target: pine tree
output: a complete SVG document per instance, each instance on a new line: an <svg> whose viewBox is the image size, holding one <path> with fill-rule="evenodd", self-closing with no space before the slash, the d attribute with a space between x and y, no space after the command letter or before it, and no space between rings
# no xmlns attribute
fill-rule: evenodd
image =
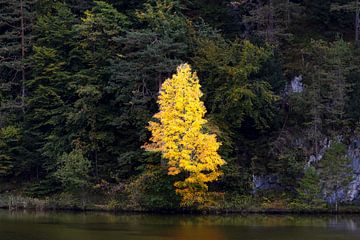
<svg viewBox="0 0 360 240"><path fill-rule="evenodd" d="M325 121L330 131L334 132L339 129L346 127L348 122L347 116L345 114L345 108L348 94L351 90L351 85L348 83L346 78L352 69L356 68L356 66L353 66L350 59L352 55L351 49L349 44L344 41L345 40L340 39L330 44L329 48L326 51L324 56L326 59L324 67L324 72L325 84L330 88L327 88L323 95L324 99L327 103L326 110L325 108L327 117Z"/></svg>
<svg viewBox="0 0 360 240"><path fill-rule="evenodd" d="M81 64L77 72L73 76L76 80L70 86L76 94L75 99L67 116L68 126L72 131L73 144L79 149L83 151L85 156L92 162L95 177L99 177L100 173L100 165L104 167L111 159L107 156L112 155L111 150L106 146L111 146L116 140L114 136L114 130L109 124L112 113L105 90L110 76L109 71L111 59L115 58L114 53L117 53L119 45L115 42L115 38L123 33L128 23L126 16L120 13L111 5L102 1L95 1L95 5L89 10L85 11L85 15L80 24L75 25L74 28L78 34L77 39L78 43L72 53L79 56ZM102 172L104 175L109 173Z"/></svg>
<svg viewBox="0 0 360 240"><path fill-rule="evenodd" d="M347 43L340 39L331 43L327 43L323 41L312 41L310 46L305 53L305 57L308 63L303 71L308 73L304 76L310 81L306 88L305 95L305 99L309 108L306 115L311 118L304 123L308 126L308 134L311 145L315 147L313 153L318 154L320 149L319 142L325 137L332 139L341 134L348 124L348 120L345 114L345 110L348 94L351 90L351 85L347 82L346 77L353 67L349 60L351 53L350 47Z"/></svg>
<svg viewBox="0 0 360 240"><path fill-rule="evenodd" d="M33 35L32 28L36 13L35 10L36 0L0 0L0 9L0 131L7 136L10 132L14 136L6 139L11 139L10 144L5 144L5 149L1 149L2 155L5 159L11 159L11 166L16 167L21 166L19 152L21 148L22 122L24 118L24 113L26 109L27 94L26 87L26 80L30 77L29 70L29 60L32 50L32 41ZM22 173L22 167L16 168L16 174ZM12 144L16 143L16 149Z"/></svg>
<svg viewBox="0 0 360 240"><path fill-rule="evenodd" d="M346 154L346 146L339 142L334 142L330 148L326 152L323 158L320 162L320 179L322 187L323 192L329 201L335 204L335 211L338 211L339 200L340 202L339 196L341 189L346 194L348 185L352 180L353 176L353 172L351 166L351 160Z"/></svg>
<svg viewBox="0 0 360 240"><path fill-rule="evenodd" d="M58 169L54 174L60 181L64 186L66 190L74 193L78 193L79 191L84 192L86 187L89 186L88 179L89 181L89 175L91 166L91 162L83 156L82 152L78 150L72 150L69 154L65 153L59 157L58 162Z"/></svg>
<svg viewBox="0 0 360 240"><path fill-rule="evenodd" d="M48 173L54 170L56 162L54 161L64 152L69 152L71 148L71 142L69 130L66 126L66 115L70 110L71 103L75 94L69 85L74 81L72 69L77 67L76 66L72 52L75 47L76 43L75 37L76 33L72 28L76 21L75 17L71 12L64 4L59 3L53 5L50 13L38 17L37 21L34 27L36 38L34 41L33 54L31 58L32 66L32 77L27 82L28 91L27 110L25 114L24 129L24 146L27 150L26 154L22 153L28 157L26 165L26 171L32 174L36 173L36 177L41 177L44 172Z"/></svg>
<svg viewBox="0 0 360 240"><path fill-rule="evenodd" d="M31 31L35 16L35 0L1 0L0 3L1 6L0 11L0 74L0 91L5 91L6 100L6 104L2 103L2 107L10 108L25 108L25 94L26 96L25 82L28 75L27 72L28 64L26 60L31 51L32 39Z"/></svg>
<svg viewBox="0 0 360 240"><path fill-rule="evenodd" d="M319 0L315 1L311 0L305 0L300 3L304 8L304 12L306 15L305 21L312 25L316 26L317 30L327 27L328 22L329 24L330 18L331 2L334 2L330 0Z"/></svg>
<svg viewBox="0 0 360 240"><path fill-rule="evenodd" d="M154 117L157 121L151 121L148 129L152 132L151 143L145 145L145 149L152 151L160 151L165 159L168 161L168 175L176 175L184 172L186 176L185 180L176 182L175 185L177 193L182 196L182 205L187 206L191 206L197 204L205 204L207 200L208 183L217 180L222 174L219 168L225 163L217 153L220 143L217 142L215 135L211 135L203 132L203 126L206 122L204 116L206 111L204 106L200 99L202 95L199 82L196 73L192 73L189 64L179 65L177 74L163 83L158 102L160 110Z"/></svg>
<svg viewBox="0 0 360 240"><path fill-rule="evenodd" d="M268 49L258 47L246 40L244 41L237 40L233 42L222 41L207 39L199 39L199 46L193 61L199 72L203 78L207 79L203 84L205 95L205 101L211 113L233 128L239 128L246 117L253 119L255 127L259 129L267 127L273 114L271 107L265 107L276 101L277 97L273 92L269 83L260 79L251 80L250 76L256 74L261 68L262 63L271 56ZM260 113L256 109L262 109Z"/></svg>
<svg viewBox="0 0 360 240"><path fill-rule="evenodd" d="M11 126L6 127L0 128L0 177L3 177L9 175L12 171L15 164L16 166L14 153L16 149L16 145L19 144L19 140L20 134L19 129Z"/></svg>
<svg viewBox="0 0 360 240"><path fill-rule="evenodd" d="M359 0L354 0L356 1L344 1L346 2L341 4L337 3L333 3L331 6L331 10L334 11L342 11L347 12L354 13L354 40L356 45L358 45L359 40L360 24L360 4Z"/></svg>
<svg viewBox="0 0 360 240"><path fill-rule="evenodd" d="M299 4L293 2L288 0L277 0L255 1L247 0L249 1L242 1L240 4L244 6L248 11L248 15L243 15L243 20L248 32L252 32L259 37L263 39L268 43L273 44L277 44L281 40L291 35L289 30L291 22L291 18L295 13L299 11Z"/></svg>
<svg viewBox="0 0 360 240"><path fill-rule="evenodd" d="M118 163L113 174L120 178L124 178L136 174L149 161L155 161L140 150L140 146L146 141L147 136L145 127L153 114L157 111L156 100L164 80L168 77L172 75L173 71L187 56L190 50L189 43L189 32L186 18L176 13L175 6L169 2L169 8L164 7L162 1L158 1L153 4L146 4L145 10L137 12L135 21L141 21L141 27L132 28L115 38L116 44L122 46L119 52L111 63L109 70L111 77L105 90L110 99L110 105L113 110L109 118L112 126L116 129L118 138L116 146L112 150L117 155Z"/></svg>
<svg viewBox="0 0 360 240"><path fill-rule="evenodd" d="M308 127L308 131L306 131L306 136L310 141L310 145L313 146L312 152L314 153L316 157L318 156L321 146L319 146L319 142L323 139L325 134L323 130L324 122L322 116L325 108L321 97L321 86L319 78L319 73L315 71L312 76L312 83L306 91L304 95L308 102L307 102L310 110L306 112L306 116L309 117L309 121L305 122L305 126Z"/></svg>
<svg viewBox="0 0 360 240"><path fill-rule="evenodd" d="M301 179L299 183L299 187L296 190L298 194L298 199L300 203L310 207L318 207L323 203L322 199L322 195L320 181L320 177L316 170L313 166L310 166L305 169L304 175Z"/></svg>

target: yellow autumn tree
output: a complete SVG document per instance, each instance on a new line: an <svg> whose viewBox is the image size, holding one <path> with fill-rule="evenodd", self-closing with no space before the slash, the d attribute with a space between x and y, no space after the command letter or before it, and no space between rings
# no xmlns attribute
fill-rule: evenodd
<svg viewBox="0 0 360 240"><path fill-rule="evenodd" d="M150 122L148 128L153 135L150 139L150 143L144 145L144 148L149 151L160 151L168 164L168 175L175 175L183 173L186 178L182 181L175 182L176 191L182 198L182 206L192 206L196 204L203 205L208 201L209 192L207 183L215 181L223 174L219 169L225 162L217 152L220 146L215 135L204 133L203 126L207 122L204 118L206 111L204 104L200 99L202 95L200 88L200 84L196 72L192 72L190 65L184 64L178 67L177 73L163 83L158 101L160 111L154 115L155 121Z"/></svg>

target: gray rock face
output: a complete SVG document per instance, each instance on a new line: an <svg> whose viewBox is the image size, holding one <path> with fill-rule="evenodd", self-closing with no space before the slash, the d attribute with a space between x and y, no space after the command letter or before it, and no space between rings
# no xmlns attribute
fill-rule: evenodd
<svg viewBox="0 0 360 240"><path fill-rule="evenodd" d="M351 166L353 170L353 179L349 186L339 191L338 194L340 201L353 203L360 204L360 137L354 137L351 142L348 148L347 154L348 156L351 160ZM328 199L326 199L329 203L333 203L335 200L335 196L333 196Z"/></svg>
<svg viewBox="0 0 360 240"><path fill-rule="evenodd" d="M353 171L353 181L349 185L349 186L341 190L337 193L339 200L345 202L360 203L360 137L354 137L348 147L347 155L351 160L351 164ZM311 155L307 164L306 167L321 161L326 151L331 145L331 141L325 139L319 144L323 147L320 150L318 155ZM334 203L336 198L334 194L325 200L330 203ZM343 137L339 136L339 140L341 141Z"/></svg>
<svg viewBox="0 0 360 240"><path fill-rule="evenodd" d="M338 194L340 201L349 202L353 203L360 204L360 137L354 137L349 145L347 155L351 159L351 163L353 170L353 181L349 185L349 186L339 191ZM255 192L261 190L274 189L278 189L280 186L277 177L274 175L267 175L263 176L253 176L253 191ZM320 161L324 155L327 149L330 147L331 143L328 139L323 139L325 140L321 143L322 147L320 150L318 155L311 155L305 167L307 167ZM326 201L330 203L334 203L335 196L330 196Z"/></svg>
<svg viewBox="0 0 360 240"><path fill-rule="evenodd" d="M360 203L360 137L355 137L352 141L348 149L348 155L349 157L352 161L352 166L354 173L353 180L350 184L345 198L347 198L343 200L348 200L348 201Z"/></svg>
<svg viewBox="0 0 360 240"><path fill-rule="evenodd" d="M291 82L291 92L294 93L299 93L303 92L304 86L303 88L302 79L302 75L298 75L300 76L295 76Z"/></svg>
<svg viewBox="0 0 360 240"><path fill-rule="evenodd" d="M271 175L257 176L253 175L253 192L256 193L257 191L273 189L276 189L280 187L280 185L278 181L278 177L275 175Z"/></svg>
<svg viewBox="0 0 360 240"><path fill-rule="evenodd" d="M302 93L304 90L304 86L302 82L303 78L302 75L297 75L299 76L294 76L291 81L287 83L284 89L283 94L285 96L294 94L298 93Z"/></svg>
<svg viewBox="0 0 360 240"><path fill-rule="evenodd" d="M319 144L320 148L319 153L315 155L315 154L310 156L308 161L305 167L305 168L317 163L318 162L322 159L326 151L331 145L331 141L328 139L326 138L319 142Z"/></svg>

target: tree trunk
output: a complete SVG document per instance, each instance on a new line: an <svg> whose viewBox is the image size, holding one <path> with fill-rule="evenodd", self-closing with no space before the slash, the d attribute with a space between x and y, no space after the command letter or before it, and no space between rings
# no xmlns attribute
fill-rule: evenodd
<svg viewBox="0 0 360 240"><path fill-rule="evenodd" d="M337 214L338 210L338 196L339 186L338 188L339 184L338 180L336 180L336 184L335 197L335 211Z"/></svg>
<svg viewBox="0 0 360 240"><path fill-rule="evenodd" d="M21 27L20 25L21 31L21 68L22 80L21 87L21 94L22 110L25 111L25 69L24 63L25 55L25 36L24 15L24 11L23 0L20 0L20 13Z"/></svg>
<svg viewBox="0 0 360 240"><path fill-rule="evenodd" d="M271 43L273 43L274 39L274 10L273 1L271 0L269 0L269 9L268 18L267 35L267 40Z"/></svg>
<svg viewBox="0 0 360 240"><path fill-rule="evenodd" d="M286 5L286 29L288 29L290 24L290 0L287 0Z"/></svg>
<svg viewBox="0 0 360 240"><path fill-rule="evenodd" d="M98 154L96 149L95 152L95 176L98 177Z"/></svg>
<svg viewBox="0 0 360 240"><path fill-rule="evenodd" d="M316 84L314 87L313 92L314 90L313 97L313 120L314 128L313 137L315 148L315 154L316 160L318 156L320 151L319 148L319 143L320 139L318 138L321 127L320 116L319 102L320 98L319 94L319 86ZM316 69L314 70L318 73L318 70ZM318 82L318 79L314 80ZM319 77L318 74L316 76Z"/></svg>
<svg viewBox="0 0 360 240"><path fill-rule="evenodd" d="M338 202L336 198L335 205L335 212L338 212Z"/></svg>
<svg viewBox="0 0 360 240"><path fill-rule="evenodd" d="M355 45L358 46L359 36L360 21L359 17L360 17L359 0L356 0L356 8L355 25Z"/></svg>

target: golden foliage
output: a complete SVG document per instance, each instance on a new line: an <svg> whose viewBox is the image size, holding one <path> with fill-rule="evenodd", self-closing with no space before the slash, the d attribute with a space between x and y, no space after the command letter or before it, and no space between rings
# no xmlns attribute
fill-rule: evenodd
<svg viewBox="0 0 360 240"><path fill-rule="evenodd" d="M149 151L161 151L163 156L168 162L168 175L176 175L180 173L185 173L187 179L175 183L176 191L182 198L182 206L190 206L196 204L204 204L207 200L208 192L208 187L206 183L216 181L223 174L218 168L226 163L217 152L220 146L214 134L208 134L203 132L203 125L207 122L204 118L206 111L204 104L200 99L202 95L198 78L196 72L192 73L190 65L184 64L178 67L177 73L163 83L158 102L160 111L153 116L158 121L150 121L148 128L152 133L151 142L143 147Z"/></svg>

